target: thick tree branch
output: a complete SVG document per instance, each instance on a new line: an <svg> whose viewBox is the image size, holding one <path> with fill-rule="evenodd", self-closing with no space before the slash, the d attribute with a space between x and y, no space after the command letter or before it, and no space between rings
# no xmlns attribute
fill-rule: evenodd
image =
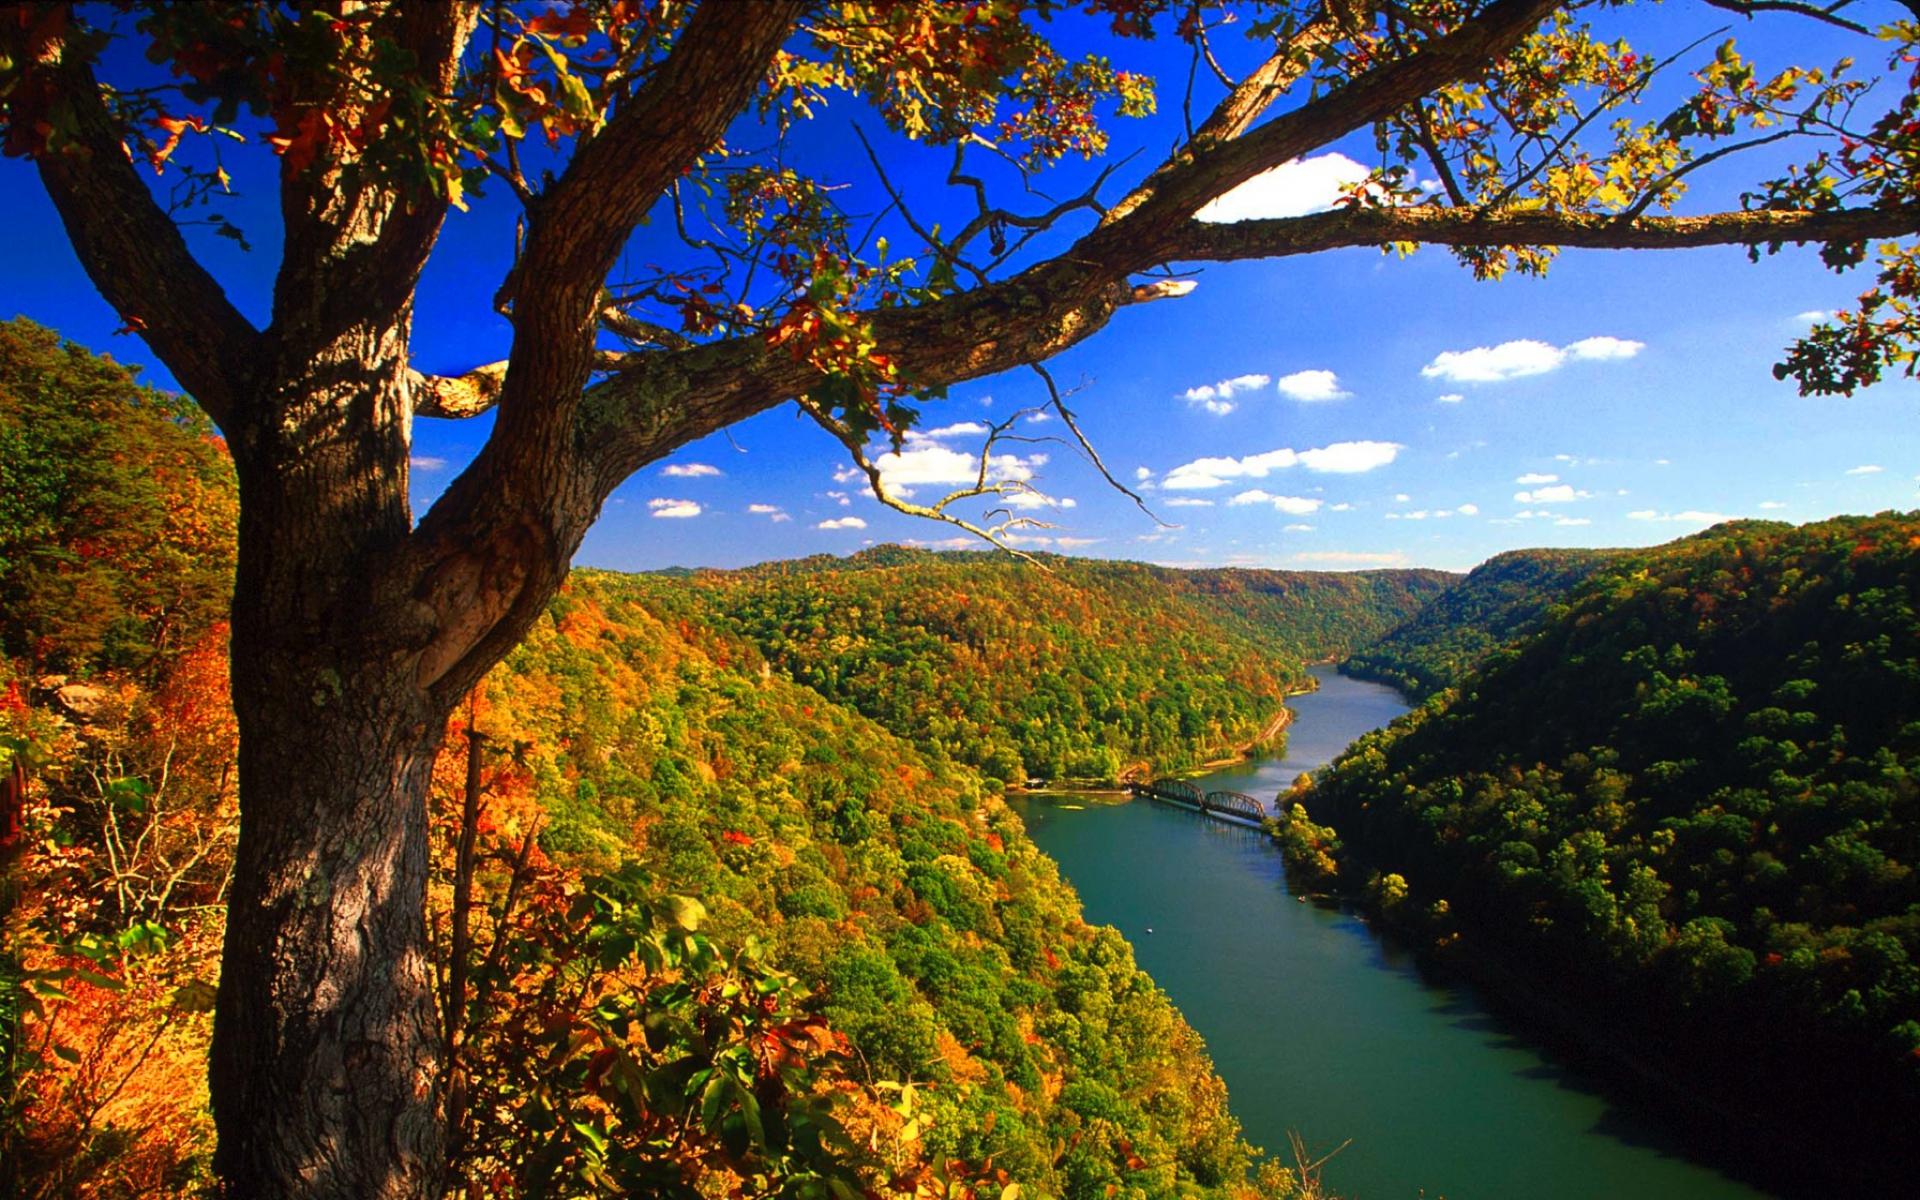
<svg viewBox="0 0 1920 1200"><path fill-rule="evenodd" d="M449 204L445 196L403 195L356 163L301 165L293 155L282 158L281 207L286 229L282 268L275 281L274 332L285 341L281 353L296 358L313 352L312 335L322 340L362 319L371 308L397 325L412 303L415 286L438 238ZM460 57L477 23L479 7L468 0L442 0L436 3L398 6L384 31L415 56L418 79L441 96L450 96L457 85ZM337 104L344 109L365 103L343 77Z"/></svg>
<svg viewBox="0 0 1920 1200"><path fill-rule="evenodd" d="M247 388L245 375L258 354L262 336L228 299L220 285L193 256L174 221L159 207L131 160L90 68L82 63L63 63L54 77L75 118L74 145L36 159L39 172L81 262L96 287L131 329L136 330L217 424L229 429Z"/></svg>
<svg viewBox="0 0 1920 1200"><path fill-rule="evenodd" d="M1256 176L1389 115L1441 86L1479 75L1530 34L1540 21L1562 6L1566 0L1497 0L1450 32L1422 44L1415 52L1355 77L1346 84L1230 140L1183 151L1142 188L1111 210L1108 221L1073 250L1073 256L1100 260L1129 244L1146 252L1147 259L1134 258L1130 266L1141 266L1168 256L1154 253L1161 238L1203 205Z"/></svg>
<svg viewBox="0 0 1920 1200"><path fill-rule="evenodd" d="M1623 217L1535 212L1486 214L1432 206L1400 208L1352 208L1297 218L1218 224L1188 222L1176 237L1173 258L1186 261L1226 261L1287 256L1352 246L1378 246L1398 241L1461 246L1551 246L1616 249L1673 249L1723 245L1763 245L1833 241L1844 242L1903 236L1920 230L1920 208L1839 210L1827 212L1738 211L1686 217Z"/></svg>
<svg viewBox="0 0 1920 1200"><path fill-rule="evenodd" d="M398 580L435 625L418 667L420 682L444 697L461 695L520 637L550 593L605 499L576 436L577 410L599 357L595 349L605 279L635 226L669 186L715 145L764 79L770 61L804 9L801 0L768 0L756 4L701 4L666 59L602 130L579 147L561 178L539 198L523 252L503 291L512 304L514 335L493 433L477 458L420 521Z"/></svg>
<svg viewBox="0 0 1920 1200"><path fill-rule="evenodd" d="M489 410L497 400L508 364L503 360L479 367L460 376L429 376L414 370L408 373L413 415L446 419L463 419L479 415Z"/></svg>

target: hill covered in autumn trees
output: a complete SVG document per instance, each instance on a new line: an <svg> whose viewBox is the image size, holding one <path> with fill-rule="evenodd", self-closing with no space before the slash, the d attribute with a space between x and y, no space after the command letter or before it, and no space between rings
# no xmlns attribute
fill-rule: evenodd
<svg viewBox="0 0 1920 1200"><path fill-rule="evenodd" d="M1530 980L1583 980L1570 1004L1743 1115L1766 1114L1753 1128L1812 1139L1832 1165L1912 1163L1911 1123L1920 1115L1920 667L1920 513L1888 513L1802 525L1736 521L1652 550L1617 553L1535 628L1409 716L1359 741L1301 796L1319 835L1296 844L1345 842L1345 872L1402 924L1496 954Z"/></svg>
<svg viewBox="0 0 1920 1200"><path fill-rule="evenodd" d="M821 557L727 572L676 573L650 593L688 621L734 634L779 671L881 722L897 734L1005 782L1069 778L1111 780L1131 766L1175 771L1239 750L1269 724L1287 691L1306 680L1305 663L1339 656L1391 629L1457 581L1447 573L1419 570L1338 573L1224 569L1188 570L1047 556L1039 567L987 553L936 553L889 546L844 559Z"/></svg>
<svg viewBox="0 0 1920 1200"><path fill-rule="evenodd" d="M688 1189L998 1195L1014 1182L1051 1195L1102 1198L1119 1188L1218 1196L1244 1195L1253 1161L1202 1046L1113 931L1085 925L1076 898L981 774L936 743L917 744L782 672L768 671L744 621L716 612L709 582L582 571L466 707L435 771L432 916L457 1174L504 1194L684 1194ZM0 1156L11 1195L110 1197L207 1192L211 1143L204 1060L237 820L222 608L233 564L234 484L222 447L192 410L38 326L0 325L0 468L8 482L0 515L0 747L29 783L6 834L5 957L0 959ZM1034 687L1063 654L1158 629L1117 591L1082 587L1087 603L1043 627L996 603L994 636L1032 647L1060 637L1054 656L996 663ZM1200 719L1176 703L1163 749L1191 757L1237 735L1256 707L1241 699ZM1193 628L1169 650L1128 650L1122 671L1228 661ZM1292 669L1264 659L1233 678L1275 702ZM1020 570L977 562L961 565L984 587L1017 588ZM1075 721L1096 722L1105 710L1077 697L1089 674L1068 676ZM1018 689L1000 678L975 714L988 722ZM1266 1195L1290 1190L1290 1176L1268 1164L1257 1175ZM1054 575L1014 598L1060 600Z"/></svg>

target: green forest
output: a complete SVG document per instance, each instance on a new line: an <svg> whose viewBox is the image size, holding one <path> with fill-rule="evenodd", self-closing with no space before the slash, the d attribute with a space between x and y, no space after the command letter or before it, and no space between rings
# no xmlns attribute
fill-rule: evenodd
<svg viewBox="0 0 1920 1200"><path fill-rule="evenodd" d="M1304 663L1339 656L1391 629L1454 581L1439 571L1385 571L1343 574L1245 570L1187 571L1047 556L1036 566L985 553L937 553L888 546L845 559L803 560L728 572L675 573L646 594L696 627L731 633L774 668L879 722L903 738L1006 783L1070 779L1112 781L1127 773L1175 771L1243 752L1280 713L1282 696L1306 681Z"/></svg>
<svg viewBox="0 0 1920 1200"><path fill-rule="evenodd" d="M1569 1005L1630 1035L1697 1085L1856 1152L1904 1159L1920 1096L1920 721L1920 514L1885 514L1804 525L1737 521L1653 550L1613 554L1569 593L1556 570L1543 621L1391 727L1362 739L1300 794L1285 838L1296 861L1336 858L1350 890L1366 890L1388 919L1441 944L1491 953L1531 980L1583 979ZM1398 661L1424 671L1480 639L1434 624L1371 663ZM1441 603L1469 619L1486 606L1458 606Z"/></svg>
<svg viewBox="0 0 1920 1200"><path fill-rule="evenodd" d="M1565 549L1530 549L1504 552L1488 560L1391 631L1340 662L1343 673L1391 684L1418 701L1455 684L1492 652L1512 640L1564 599L1577 585L1617 555L1612 551Z"/></svg>

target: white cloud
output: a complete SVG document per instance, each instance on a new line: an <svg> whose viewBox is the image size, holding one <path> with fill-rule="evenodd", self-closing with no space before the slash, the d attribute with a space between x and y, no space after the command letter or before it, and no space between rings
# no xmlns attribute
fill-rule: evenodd
<svg viewBox="0 0 1920 1200"><path fill-rule="evenodd" d="M979 422L966 421L922 431L910 431L907 436L909 440L935 440L951 437L974 436L984 435L989 431L987 425Z"/></svg>
<svg viewBox="0 0 1920 1200"><path fill-rule="evenodd" d="M1248 373L1208 385L1202 385L1190 388L1181 394L1182 399L1215 415L1224 415L1233 411L1237 406L1229 399L1237 393L1261 388L1271 382L1270 376L1260 373Z"/></svg>
<svg viewBox="0 0 1920 1200"><path fill-rule="evenodd" d="M1693 524L1703 526L1715 524L1731 519L1727 514L1697 510L1686 510L1674 513L1665 513L1652 510L1638 510L1627 513L1627 517L1632 520L1666 523Z"/></svg>
<svg viewBox="0 0 1920 1200"><path fill-rule="evenodd" d="M821 521L815 527L822 530L863 529L867 527L867 523L861 518L856 516L849 516Z"/></svg>
<svg viewBox="0 0 1920 1200"><path fill-rule="evenodd" d="M1875 474L1883 472L1884 468L1879 465L1867 464L1854 467L1844 471L1847 476L1861 476Z"/></svg>
<svg viewBox="0 0 1920 1200"><path fill-rule="evenodd" d="M1272 471L1294 467L1299 461L1298 453L1290 449L1280 449L1242 458L1220 457L1204 457L1181 465L1168 472L1163 479L1163 487L1170 490L1198 490L1224 486L1227 481L1240 478L1264 478Z"/></svg>
<svg viewBox="0 0 1920 1200"><path fill-rule="evenodd" d="M1550 484L1559 482L1559 476L1555 474L1529 472L1517 477L1514 482L1521 485L1529 485Z"/></svg>
<svg viewBox="0 0 1920 1200"><path fill-rule="evenodd" d="M1296 217L1333 208L1340 198L1369 177L1368 169L1342 154L1332 153L1289 161L1253 177L1206 204L1196 214L1196 220L1215 223L1230 223L1247 220Z"/></svg>
<svg viewBox="0 0 1920 1200"><path fill-rule="evenodd" d="M1394 552L1312 551L1295 553L1292 557L1293 561L1337 565L1389 567L1403 565L1408 561L1404 553Z"/></svg>
<svg viewBox="0 0 1920 1200"><path fill-rule="evenodd" d="M1324 502L1318 499L1271 494L1261 489L1253 489L1236 494L1228 502L1229 506L1244 506L1258 504L1269 504L1278 511L1291 515L1306 515L1318 511Z"/></svg>
<svg viewBox="0 0 1920 1200"><path fill-rule="evenodd" d="M1395 502L1404 503L1410 501L1410 494L1406 493L1396 493L1393 498Z"/></svg>
<svg viewBox="0 0 1920 1200"><path fill-rule="evenodd" d="M694 501L666 498L655 498L647 501L653 517L674 519L691 518L701 515L703 510L701 505Z"/></svg>
<svg viewBox="0 0 1920 1200"><path fill-rule="evenodd" d="M1280 378L1276 385L1278 391L1292 399L1304 402L1316 402L1337 400L1350 397L1350 393L1340 387L1336 374L1331 370L1311 369L1295 372Z"/></svg>
<svg viewBox="0 0 1920 1200"><path fill-rule="evenodd" d="M897 453L887 453L874 459L884 486L890 493L905 494L914 486L936 484L971 484L979 480L980 456L935 444L919 443ZM1033 478L1034 470L1049 461L1043 453L1023 457L1005 454L992 456L987 482L1024 482ZM835 471L834 481L842 484L863 480L864 474L856 468L848 466Z"/></svg>
<svg viewBox="0 0 1920 1200"><path fill-rule="evenodd" d="M1152 478L1153 474L1152 470L1144 466L1136 467L1135 474L1136 480L1144 482Z"/></svg>
<svg viewBox="0 0 1920 1200"><path fill-rule="evenodd" d="M1591 525L1591 518L1560 517L1554 522L1556 526L1569 527Z"/></svg>
<svg viewBox="0 0 1920 1200"><path fill-rule="evenodd" d="M1300 532L1313 531L1315 526L1303 523L1291 523L1284 526L1284 531L1289 532Z"/></svg>
<svg viewBox="0 0 1920 1200"><path fill-rule="evenodd" d="M1464 401L1464 395L1459 393L1447 393L1436 397L1436 403L1447 404L1458 404Z"/></svg>
<svg viewBox="0 0 1920 1200"><path fill-rule="evenodd" d="M1522 339L1461 351L1442 351L1422 371L1423 377L1441 379L1455 383L1481 383L1498 382L1551 372L1573 359L1606 361L1631 358L1645 348L1643 343L1606 336L1594 336L1559 347L1534 339Z"/></svg>
<svg viewBox="0 0 1920 1200"><path fill-rule="evenodd" d="M1326 447L1299 452L1299 463L1310 471L1321 473L1361 473L1392 463L1403 446L1398 443L1374 441L1350 441L1330 444Z"/></svg>
<svg viewBox="0 0 1920 1200"><path fill-rule="evenodd" d="M1644 343L1602 335L1585 338L1571 343L1564 348L1566 354L1577 359L1597 361L1611 361L1636 357L1645 347Z"/></svg>
<svg viewBox="0 0 1920 1200"><path fill-rule="evenodd" d="M1763 510L1777 510L1787 508L1787 503L1773 500L1769 500L1760 503L1758 507Z"/></svg>
<svg viewBox="0 0 1920 1200"><path fill-rule="evenodd" d="M1010 508L1025 509L1069 509L1077 506L1077 501L1072 498L1055 498L1033 490L1023 489L1004 494L991 499L992 503Z"/></svg>
<svg viewBox="0 0 1920 1200"><path fill-rule="evenodd" d="M680 478L716 477L724 474L717 467L703 463L687 463L683 464L671 464L663 468L662 473L665 477Z"/></svg>
<svg viewBox="0 0 1920 1200"><path fill-rule="evenodd" d="M1356 473L1371 470L1394 461L1403 446L1397 443L1370 441L1332 443L1325 447L1298 452L1285 448L1240 458L1224 457L1205 457L1177 466L1166 474L1161 485L1168 490L1204 490L1223 486L1235 479L1264 479L1273 471L1288 469L1297 465L1318 473Z"/></svg>
<svg viewBox="0 0 1920 1200"><path fill-rule="evenodd" d="M1177 497L1168 498L1164 503L1169 507L1211 507L1215 504L1213 500L1193 497Z"/></svg>
<svg viewBox="0 0 1920 1200"><path fill-rule="evenodd" d="M1570 485L1562 484L1514 493L1514 500L1521 503L1532 504L1547 504L1571 502L1576 500L1590 498L1592 493L1585 491L1578 491Z"/></svg>
<svg viewBox="0 0 1920 1200"><path fill-rule="evenodd" d="M410 466L413 470L423 472L435 472L445 469L449 461L443 457L428 455L411 455L409 461Z"/></svg>
<svg viewBox="0 0 1920 1200"><path fill-rule="evenodd" d="M1345 512L1352 511L1354 507L1351 503L1345 502L1340 502L1329 507L1328 511L1333 512Z"/></svg>
<svg viewBox="0 0 1920 1200"><path fill-rule="evenodd" d="M790 517L783 509L775 505L760 503L749 504L747 510L749 514L768 516L773 523L789 521Z"/></svg>
<svg viewBox="0 0 1920 1200"><path fill-rule="evenodd" d="M1813 324L1828 321L1835 314L1826 310L1810 310L1797 314L1793 319L1796 323Z"/></svg>
<svg viewBox="0 0 1920 1200"><path fill-rule="evenodd" d="M1456 511L1461 515L1470 516L1474 516L1478 515L1480 511L1476 505L1469 503L1459 505Z"/></svg>

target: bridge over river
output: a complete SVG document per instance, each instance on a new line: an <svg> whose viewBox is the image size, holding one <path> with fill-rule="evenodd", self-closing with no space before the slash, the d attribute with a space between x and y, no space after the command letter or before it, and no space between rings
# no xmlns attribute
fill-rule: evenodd
<svg viewBox="0 0 1920 1200"><path fill-rule="evenodd" d="M1130 782L1127 786L1130 793L1194 810L1218 819L1258 828L1269 814L1265 805L1255 797L1236 791L1204 791L1189 781L1177 780L1157 780L1146 783Z"/></svg>

